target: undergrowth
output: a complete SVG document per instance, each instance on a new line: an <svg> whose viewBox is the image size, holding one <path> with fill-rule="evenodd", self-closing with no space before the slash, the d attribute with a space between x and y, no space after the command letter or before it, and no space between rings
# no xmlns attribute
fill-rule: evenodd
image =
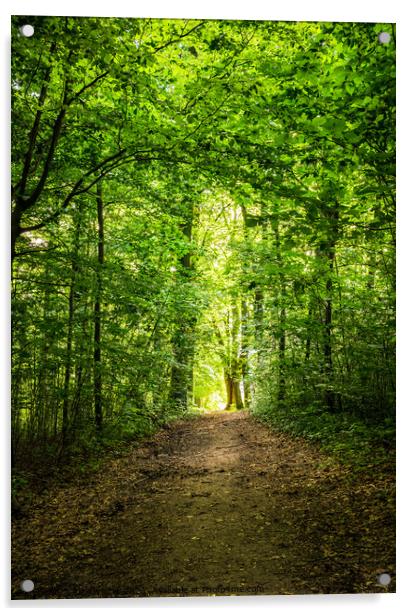
<svg viewBox="0 0 413 616"><path fill-rule="evenodd" d="M184 411L179 407L171 408L161 413L151 412L142 413L129 409L112 421L108 418L99 434L93 423L79 426L75 437L67 447L62 448L61 436L47 444L41 443L37 447L35 443L23 444L18 458L11 471L11 508L14 515L22 514L24 510L31 502L35 494L41 493L52 484L64 485L74 477L86 481L91 474L98 471L107 459L124 456L137 443L150 437L156 432L177 420L193 418L199 414L196 410Z"/></svg>
<svg viewBox="0 0 413 616"><path fill-rule="evenodd" d="M289 409L283 408L252 411L253 416L271 427L319 444L320 448L343 463L349 464L356 470L362 470L373 466L394 464L395 440L395 425L393 420L385 418L380 422L368 422L347 413L338 413L334 414L312 407Z"/></svg>

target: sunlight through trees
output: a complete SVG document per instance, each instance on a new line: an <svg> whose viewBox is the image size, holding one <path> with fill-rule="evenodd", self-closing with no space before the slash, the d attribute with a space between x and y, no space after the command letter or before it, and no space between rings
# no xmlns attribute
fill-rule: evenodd
<svg viewBox="0 0 413 616"><path fill-rule="evenodd" d="M30 39L18 33L26 18L13 17L12 64L12 429L13 462L33 450L61 455L70 449L87 448L94 439L119 438L146 433L165 422L194 410L245 408L286 428L323 439L338 426L366 442L365 426L384 443L394 435L395 373L395 32L389 25L354 23L318 23L41 17L31 18L35 33ZM386 27L391 34L390 41L381 45L377 36Z"/></svg>

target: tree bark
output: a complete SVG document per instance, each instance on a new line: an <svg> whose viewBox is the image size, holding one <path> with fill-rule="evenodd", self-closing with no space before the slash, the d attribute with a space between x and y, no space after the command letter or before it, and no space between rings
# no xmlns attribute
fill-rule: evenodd
<svg viewBox="0 0 413 616"><path fill-rule="evenodd" d="M240 385L240 381L238 379L234 379L234 386L235 404L237 409L239 410L244 408L244 404Z"/></svg>
<svg viewBox="0 0 413 616"><path fill-rule="evenodd" d="M171 371L169 398L172 404L178 405L183 409L187 409L190 400L192 403L193 389L193 368L195 352L194 338L196 318L193 314L182 311L176 330L172 338L172 347L174 359ZM191 250L189 249L179 258L180 270L177 274L180 278L182 283L190 281L193 272L192 257ZM194 209L193 204L191 201L187 206L185 219L181 227L181 231L189 243L192 239L192 235L194 216Z"/></svg>
<svg viewBox="0 0 413 616"><path fill-rule="evenodd" d="M271 220L271 224L275 238L275 252L278 269L278 281L279 285L278 302L279 307L278 324L278 402L283 402L286 395L286 368L285 364L286 350L286 284L283 260L281 252L281 244L280 237L278 216L274 216Z"/></svg>
<svg viewBox="0 0 413 616"><path fill-rule="evenodd" d="M257 369L260 370L262 365L263 351L263 335L264 297L262 289L258 286L255 286L254 289L253 312L254 324L254 330L255 344L257 355Z"/></svg>
<svg viewBox="0 0 413 616"><path fill-rule="evenodd" d="M330 412L334 412L335 408L335 404L334 393L332 389L333 367L332 344L331 336L332 334L332 297L333 283L331 277L334 265L334 251L330 250L328 254L329 266L329 273L326 282L326 288L327 298L325 303L324 326L324 361L325 373L327 378L326 401L327 408Z"/></svg>
<svg viewBox="0 0 413 616"><path fill-rule="evenodd" d="M94 398L95 420L97 430L101 431L103 424L102 376L101 345L101 306L102 284L102 272L104 261L104 229L103 206L103 191L101 181L97 185L97 210L98 232L98 257L96 287L96 291L94 309Z"/></svg>
<svg viewBox="0 0 413 616"><path fill-rule="evenodd" d="M245 407L246 405L247 409L250 405L250 388L249 377L248 354L249 345L248 324L249 315L247 305L245 299L241 299L241 351L240 356L241 370L243 386Z"/></svg>
<svg viewBox="0 0 413 616"><path fill-rule="evenodd" d="M224 376L225 384L226 388L227 400L225 410L229 410L231 407L233 403L234 399L234 382L231 376L227 373L225 373Z"/></svg>
<svg viewBox="0 0 413 616"><path fill-rule="evenodd" d="M63 395L62 422L62 449L64 449L67 443L69 422L68 418L70 387L70 382L72 363L73 324L75 291L76 279L79 268L78 263L80 236L80 215L78 212L74 243L74 248L72 256L71 273L68 306L68 326L66 344L66 356Z"/></svg>
<svg viewBox="0 0 413 616"><path fill-rule="evenodd" d="M172 340L174 359L174 364L171 369L170 390L169 396L172 403L180 406L185 410L188 406L189 398L192 392L193 370L193 357L192 326L185 327L184 325L180 325Z"/></svg>
<svg viewBox="0 0 413 616"><path fill-rule="evenodd" d="M226 403L225 410L229 410L234 404L238 410L243 409L244 407L240 383L238 379L228 373L224 373L224 378L225 382L227 399Z"/></svg>
<svg viewBox="0 0 413 616"><path fill-rule="evenodd" d="M326 262L326 279L325 284L326 296L324 312L323 346L324 364L324 371L327 383L325 394L325 402L327 409L331 412L335 412L336 407L333 381L334 375L332 340L333 310L333 277L334 271L335 249L338 237L338 230L339 208L338 203L335 202L327 208L325 213L328 223L328 239L320 245L320 252L324 255Z"/></svg>
<svg viewBox="0 0 413 616"><path fill-rule="evenodd" d="M311 331L310 329L312 321L313 313L311 302L311 299L310 302L308 309L307 326L307 333L305 347L305 362L308 362L310 358L311 352Z"/></svg>

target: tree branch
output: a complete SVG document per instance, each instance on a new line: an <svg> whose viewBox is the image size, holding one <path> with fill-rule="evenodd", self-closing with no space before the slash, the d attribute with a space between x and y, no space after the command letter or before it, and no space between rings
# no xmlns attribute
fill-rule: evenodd
<svg viewBox="0 0 413 616"><path fill-rule="evenodd" d="M44 79L41 89L37 107L37 110L29 138L29 145L24 160L22 175L20 181L16 187L12 188L12 193L22 197L26 188L35 146L39 132L41 118L51 76L52 68L52 64L49 64ZM56 48L56 42L53 42L50 48L50 55L52 56Z"/></svg>
<svg viewBox="0 0 413 616"><path fill-rule="evenodd" d="M158 52L176 42L178 42L184 38L188 36L197 29L205 25L205 21L202 21L188 31L187 33L183 34L176 39L172 39L163 45L162 45L154 50L154 54Z"/></svg>
<svg viewBox="0 0 413 616"><path fill-rule="evenodd" d="M78 98L88 89L92 87L99 81L104 78L110 73L109 69L103 73L97 76L97 77L87 84L86 84L76 93L69 99L68 104L69 105L71 104Z"/></svg>

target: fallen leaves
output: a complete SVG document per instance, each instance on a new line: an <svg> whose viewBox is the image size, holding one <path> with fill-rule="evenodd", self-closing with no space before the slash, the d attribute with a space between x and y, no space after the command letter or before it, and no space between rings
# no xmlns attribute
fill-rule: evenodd
<svg viewBox="0 0 413 616"><path fill-rule="evenodd" d="M149 444L137 447L114 464L110 461L94 475L90 484L73 482L65 487L57 486L33 501L28 516L13 523L13 597L28 598L19 590L21 579L37 577L35 597L152 596L166 589L162 594L174 594L174 588L201 588L219 589L224 584L242 594L255 585L268 594L290 594L312 592L394 592L394 479L390 470L377 474L373 466L363 474L356 474L336 463L302 440L274 433L245 415L232 413L231 418L213 415L190 422L181 422L161 433ZM387 572L392 576L389 588L377 585L377 574ZM149 455L151 447L156 448L158 456Z"/></svg>

